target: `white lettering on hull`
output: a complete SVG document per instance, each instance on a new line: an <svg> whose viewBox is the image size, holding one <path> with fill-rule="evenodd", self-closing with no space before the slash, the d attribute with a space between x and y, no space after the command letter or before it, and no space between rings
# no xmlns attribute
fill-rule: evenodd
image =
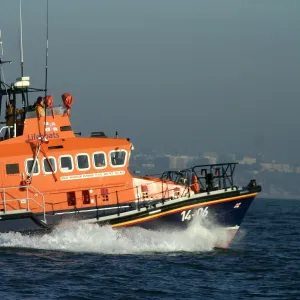
<svg viewBox="0 0 300 300"><path fill-rule="evenodd" d="M113 176L117 176L124 175L125 173L125 171L113 171L109 172L104 172L87 174L83 174L64 176L60 177L61 182L62 181L71 180L86 179L102 177Z"/></svg>

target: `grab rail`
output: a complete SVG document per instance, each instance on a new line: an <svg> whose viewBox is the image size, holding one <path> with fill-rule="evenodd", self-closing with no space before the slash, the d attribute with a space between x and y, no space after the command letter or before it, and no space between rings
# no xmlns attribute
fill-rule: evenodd
<svg viewBox="0 0 300 300"><path fill-rule="evenodd" d="M8 129L7 132L8 132L8 138L11 138L10 131L9 129L11 128L13 128L13 126L2 126L0 129L0 137L1 135L1 134L4 129Z"/></svg>
<svg viewBox="0 0 300 300"><path fill-rule="evenodd" d="M46 219L46 215L45 204L44 194L39 191L39 190L32 186L14 186L10 187L0 188L0 192L2 193L2 201L0 198L0 205L2 202L3 206L3 213L7 213L9 211L13 211L17 209L15 209L7 210L7 206L8 202L18 202L24 200L26 201L27 207L27 211L30 211L30 201L34 202L37 205L42 208L43 212L43 220L46 224L47 223ZM12 197L12 199L7 199L8 190L9 191L14 189L25 190L24 192L26 193L25 198L18 198ZM29 196L30 191L33 194L38 194L41 198L42 199L41 203L33 198Z"/></svg>

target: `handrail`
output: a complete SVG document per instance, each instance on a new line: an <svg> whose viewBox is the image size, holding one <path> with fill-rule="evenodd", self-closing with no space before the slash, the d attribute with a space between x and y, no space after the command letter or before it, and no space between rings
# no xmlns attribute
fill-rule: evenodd
<svg viewBox="0 0 300 300"><path fill-rule="evenodd" d="M2 129L5 129L13 128L13 126L2 126L0 129L0 134L1 136L1 132L4 130ZM8 129L9 137L10 139L10 132Z"/></svg>
<svg viewBox="0 0 300 300"><path fill-rule="evenodd" d="M32 189L42 197L42 201L43 203L41 207L43 208L44 221L46 224L46 216L45 207L45 203L44 194L37 189L33 186L30 186Z"/></svg>
<svg viewBox="0 0 300 300"><path fill-rule="evenodd" d="M39 191L39 190L32 186L10 186L12 187L8 187L0 188L0 192L3 194L3 198L0 202L1 203L3 203L4 213L8 212L7 211L7 203L10 202L14 202L22 200L26 200L27 204L27 211L31 210L30 209L30 205L29 202L32 201L36 204L43 209L43 220L46 224L47 223L46 218L45 201L44 194ZM19 198L7 199L6 197L7 191L11 190L14 189L26 189L26 197L24 198ZM28 193L30 192L30 188L33 192L31 193L37 193L42 199L42 203L40 203L36 200L33 198L29 197Z"/></svg>

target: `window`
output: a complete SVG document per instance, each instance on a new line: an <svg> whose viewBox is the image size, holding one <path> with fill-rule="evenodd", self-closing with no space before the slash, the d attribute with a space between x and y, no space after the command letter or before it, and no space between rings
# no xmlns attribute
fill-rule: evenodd
<svg viewBox="0 0 300 300"><path fill-rule="evenodd" d="M17 163L13 163L15 164L6 164L6 174L18 174L19 172L19 164Z"/></svg>
<svg viewBox="0 0 300 300"><path fill-rule="evenodd" d="M127 152L124 150L119 150L117 151L111 151L110 154L111 165L114 167L117 167L124 166L126 162L126 156Z"/></svg>
<svg viewBox="0 0 300 300"><path fill-rule="evenodd" d="M32 171L34 160L35 159L27 159L26 162L26 171L28 175L30 175ZM34 167L33 174L34 175L38 175L40 171L39 170L39 164L37 160L36 163Z"/></svg>
<svg viewBox="0 0 300 300"><path fill-rule="evenodd" d="M106 160L105 153L103 152L97 152L93 154L93 163L95 168L97 169L101 169L106 167Z"/></svg>
<svg viewBox="0 0 300 300"><path fill-rule="evenodd" d="M68 206L72 206L76 205L76 197L75 192L71 191L73 192L67 192L67 198Z"/></svg>
<svg viewBox="0 0 300 300"><path fill-rule="evenodd" d="M53 168L54 174L57 171L55 158L53 157L48 157L48 161L46 158L43 158L43 165L44 173L47 174L52 174L52 170ZM51 167L50 165L51 163ZM51 168L52 165L52 169Z"/></svg>
<svg viewBox="0 0 300 300"><path fill-rule="evenodd" d="M61 126L60 129L60 131L72 131L72 130L71 126Z"/></svg>
<svg viewBox="0 0 300 300"><path fill-rule="evenodd" d="M89 157L87 154L79 154L76 156L77 160L77 168L80 170L86 170L90 168Z"/></svg>
<svg viewBox="0 0 300 300"><path fill-rule="evenodd" d="M71 156L69 155L63 155L65 156L60 156L60 168L62 172L72 172L73 170L73 161Z"/></svg>

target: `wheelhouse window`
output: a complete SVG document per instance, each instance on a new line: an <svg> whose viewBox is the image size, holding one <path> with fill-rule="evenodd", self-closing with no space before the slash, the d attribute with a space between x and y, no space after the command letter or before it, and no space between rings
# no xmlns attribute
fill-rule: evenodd
<svg viewBox="0 0 300 300"><path fill-rule="evenodd" d="M80 170L86 170L90 168L89 156L86 154L80 154L76 155L77 168Z"/></svg>
<svg viewBox="0 0 300 300"><path fill-rule="evenodd" d="M93 154L93 163L95 168L98 169L105 168L106 166L106 157L104 152L97 152Z"/></svg>
<svg viewBox="0 0 300 300"><path fill-rule="evenodd" d="M57 172L56 161L54 157L48 157L48 160L47 158L43 158L43 165L44 173L47 174L52 174L52 170L53 170L55 174L56 170Z"/></svg>
<svg viewBox="0 0 300 300"><path fill-rule="evenodd" d="M37 175L40 173L39 164L37 160L36 162L33 170L34 159L27 159L26 162L26 172L29 176L32 172L34 176L35 175Z"/></svg>
<svg viewBox="0 0 300 300"><path fill-rule="evenodd" d="M65 156L60 156L60 167L61 171L66 173L67 172L72 172L73 170L73 161L71 155L63 155Z"/></svg>
<svg viewBox="0 0 300 300"><path fill-rule="evenodd" d="M111 165L114 167L120 167L125 165L126 164L126 160L127 152L124 150L119 150L115 151L111 151L110 153L110 157Z"/></svg>
<svg viewBox="0 0 300 300"><path fill-rule="evenodd" d="M15 164L6 164L6 174L19 174L19 164L17 163L13 163Z"/></svg>

